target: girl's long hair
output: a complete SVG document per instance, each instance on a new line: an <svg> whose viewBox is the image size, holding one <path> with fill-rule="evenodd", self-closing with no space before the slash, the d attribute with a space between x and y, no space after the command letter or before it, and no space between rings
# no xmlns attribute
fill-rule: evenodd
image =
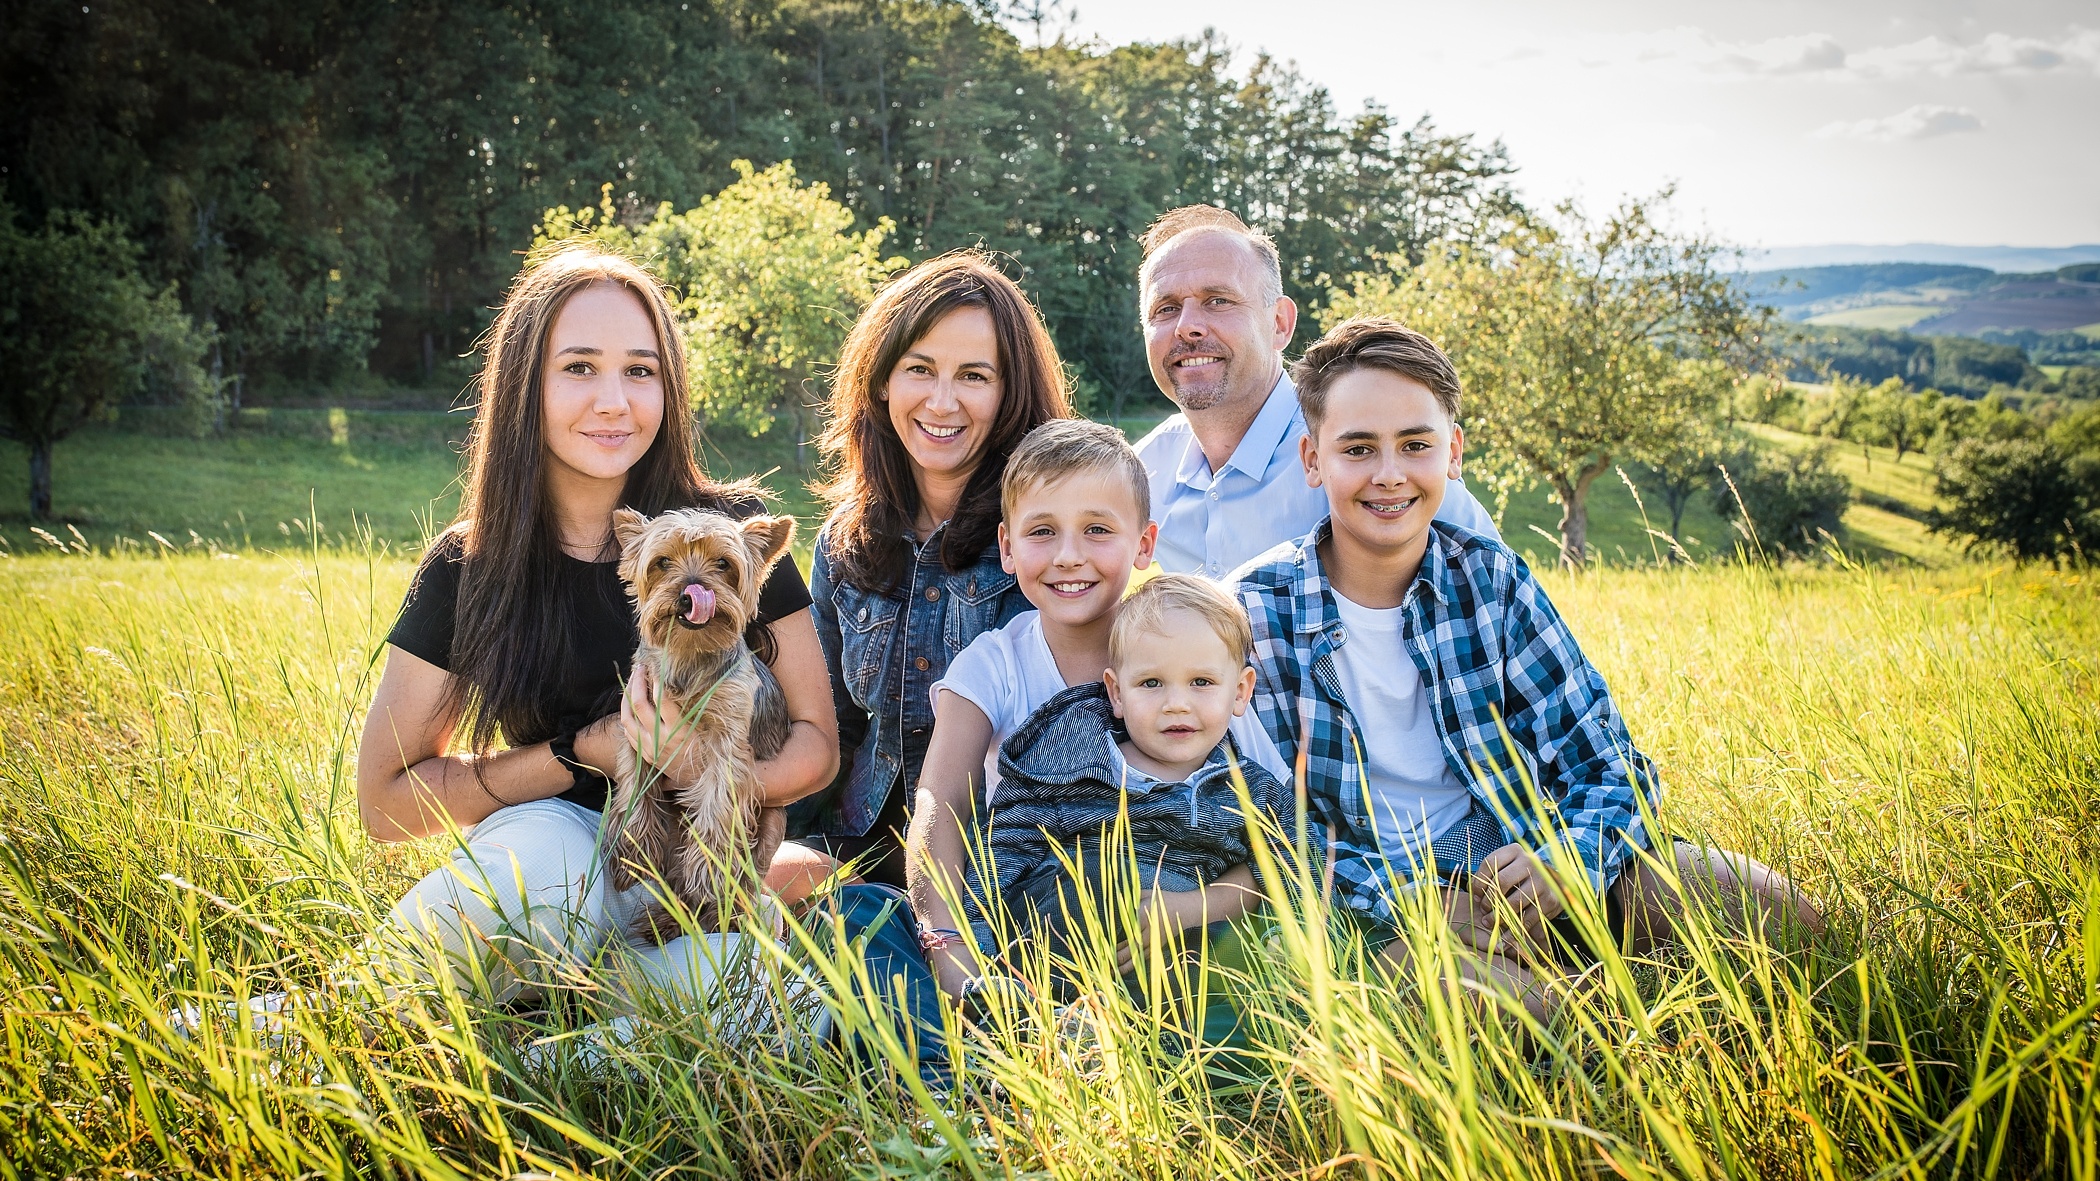
<svg viewBox="0 0 2100 1181"><path fill-rule="evenodd" d="M547 488L542 398L548 337L559 313L574 293L601 283L626 288L645 309L655 327L665 401L661 425L650 448L628 473L621 503L648 515L683 507L729 508L758 494L749 483L723 484L708 479L695 457L686 357L662 286L635 262L590 246L570 246L526 268L515 279L494 324L481 341L487 357L479 378L479 407L467 444L467 471L458 515L446 533L459 536L463 553L448 694L441 708L472 714L471 746L486 754L500 732L509 742L552 735L562 720L550 714L548 692L576 657L574 595L559 593L566 582L558 526ZM609 526L600 561L618 556Z"/></svg>
<svg viewBox="0 0 2100 1181"><path fill-rule="evenodd" d="M890 592L904 580L910 553L906 540L921 506L911 462L881 397L898 360L945 316L961 308L983 308L993 323L1002 393L986 444L942 540L940 557L950 572L968 568L995 539L1001 512L1000 487L1007 459L1017 442L1038 424L1072 414L1061 364L1051 337L1027 297L979 251L957 251L923 262L890 282L857 319L845 340L831 385L828 423L818 443L833 476L818 490L830 505L828 549L840 579L872 592Z"/></svg>

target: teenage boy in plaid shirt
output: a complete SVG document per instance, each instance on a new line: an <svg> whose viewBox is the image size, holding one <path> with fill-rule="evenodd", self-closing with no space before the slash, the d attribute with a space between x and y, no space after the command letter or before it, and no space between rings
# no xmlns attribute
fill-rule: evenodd
<svg viewBox="0 0 2100 1181"><path fill-rule="evenodd" d="M1301 445L1307 482L1326 491L1331 516L1310 533L1254 559L1233 576L1253 623L1256 713L1288 764L1305 767L1308 828L1325 838L1336 903L1356 916L1395 967L1408 967L1407 944L1393 939L1396 897L1424 885L1439 889L1465 977L1507 987L1543 1016L1557 999L1553 982L1588 951L1543 863L1565 855L1603 897L1612 935L1637 950L1667 932L1685 900L1640 855L1659 843L1646 823L1660 797L1653 766L1635 747L1605 685L1522 561L1500 543L1432 519L1462 459L1458 379L1450 361L1430 340L1390 319L1367 317L1344 322L1311 346L1292 373L1309 431ZM1819 930L1822 919L1781 875L1740 855L1669 842L1681 880L1722 906ZM1511 746L1550 809L1535 807L1510 764Z"/></svg>

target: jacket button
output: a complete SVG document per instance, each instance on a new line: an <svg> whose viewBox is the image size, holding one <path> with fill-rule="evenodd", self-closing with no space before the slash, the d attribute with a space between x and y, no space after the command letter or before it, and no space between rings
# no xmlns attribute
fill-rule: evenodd
<svg viewBox="0 0 2100 1181"><path fill-rule="evenodd" d="M926 657L918 657L914 663L916 668L920 671L925 671L929 669L930 663Z"/></svg>
<svg viewBox="0 0 2100 1181"><path fill-rule="evenodd" d="M1343 643L1346 638L1346 632L1344 626L1336 625L1331 632L1332 641L1338 644Z"/></svg>
<svg viewBox="0 0 2100 1181"><path fill-rule="evenodd" d="M939 600L941 596L939 587L928 587L925 592L925 598L930 602Z"/></svg>
<svg viewBox="0 0 2100 1181"><path fill-rule="evenodd" d="M867 618L868 614L868 610L866 607L862 607L858 613L858 619L864 622Z"/></svg>

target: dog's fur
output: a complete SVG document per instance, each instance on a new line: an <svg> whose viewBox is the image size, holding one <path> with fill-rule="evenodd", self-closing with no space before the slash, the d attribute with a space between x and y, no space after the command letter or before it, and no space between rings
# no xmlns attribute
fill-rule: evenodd
<svg viewBox="0 0 2100 1181"><path fill-rule="evenodd" d="M660 706L666 715L695 716L684 741L690 765L702 768L694 782L676 783L623 743L607 822L612 884L617 890L659 880L706 931L724 928L732 900L753 904L785 828L784 811L764 808L754 763L779 753L790 728L784 697L771 671L750 653L743 634L757 612L761 586L795 534L792 517L756 516L741 520L707 510L679 510L649 518L624 508L614 514L614 533L622 548L620 572L636 605L641 640L633 666L653 671ZM680 924L653 900L635 918L632 935L663 943L681 934ZM692 584L713 592L712 616L697 626L690 622L683 596Z"/></svg>

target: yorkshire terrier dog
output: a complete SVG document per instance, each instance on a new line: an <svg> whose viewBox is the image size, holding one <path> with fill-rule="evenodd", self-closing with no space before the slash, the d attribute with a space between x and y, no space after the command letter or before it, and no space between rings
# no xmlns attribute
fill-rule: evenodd
<svg viewBox="0 0 2100 1181"><path fill-rule="evenodd" d="M760 515L741 520L713 511L681 509L650 518L624 508L614 514L614 533L622 548L620 572L637 607L640 641L633 668L650 670L664 714L688 718L682 749L699 774L690 782L675 781L622 744L608 817L612 885L618 890L659 879L706 931L723 929L731 900L757 901L762 880L784 833L785 812L763 808L755 763L778 754L791 729L783 695L770 669L755 657L743 637L757 613L761 586L795 534L792 517ZM638 913L632 934L663 943L681 934L679 923L654 900Z"/></svg>

